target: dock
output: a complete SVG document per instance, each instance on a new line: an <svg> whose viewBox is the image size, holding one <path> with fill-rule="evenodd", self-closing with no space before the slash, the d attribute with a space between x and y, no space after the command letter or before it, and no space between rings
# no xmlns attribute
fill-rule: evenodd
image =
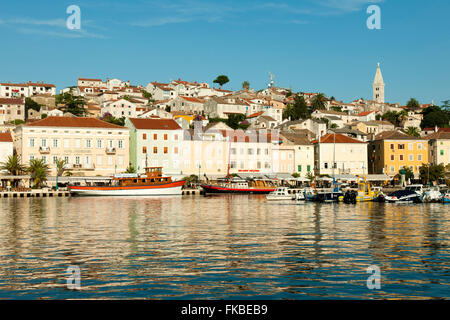
<svg viewBox="0 0 450 320"><path fill-rule="evenodd" d="M0 198L42 198L63 197L69 197L71 196L69 191L61 190L62 191L42 190L33 190L29 191L6 191L0 192Z"/></svg>

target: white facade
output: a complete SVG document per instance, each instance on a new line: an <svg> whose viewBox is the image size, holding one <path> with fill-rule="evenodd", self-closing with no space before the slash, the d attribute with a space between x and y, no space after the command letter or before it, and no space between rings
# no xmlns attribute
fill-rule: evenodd
<svg viewBox="0 0 450 320"><path fill-rule="evenodd" d="M0 97L13 98L21 98L30 97L34 95L40 94L44 94L55 95L56 93L56 89L55 85L51 84L47 84L43 82L32 83L31 81L27 83L20 84L6 83L0 83Z"/></svg>

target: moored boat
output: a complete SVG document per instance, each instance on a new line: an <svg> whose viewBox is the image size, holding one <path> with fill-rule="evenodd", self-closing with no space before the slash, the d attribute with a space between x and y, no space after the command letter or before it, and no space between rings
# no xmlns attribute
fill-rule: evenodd
<svg viewBox="0 0 450 320"><path fill-rule="evenodd" d="M280 187L266 196L266 199L270 201L290 200L294 200L294 196L289 194L288 188L284 187Z"/></svg>
<svg viewBox="0 0 450 320"><path fill-rule="evenodd" d="M84 196L155 196L178 195L182 195L182 188L185 184L185 180L173 181L171 177L163 177L161 167L148 167L142 177L136 174L124 175L116 175L111 179L111 183L104 185L98 185L92 184L84 186L69 185L68 190L73 194Z"/></svg>
<svg viewBox="0 0 450 320"><path fill-rule="evenodd" d="M264 180L256 180L250 181L233 179L231 180L227 180L223 182L219 182L215 184L202 184L201 187L203 188L205 195L208 194L268 194L276 190L276 188L270 181Z"/></svg>
<svg viewBox="0 0 450 320"><path fill-rule="evenodd" d="M410 190L400 190L392 193L384 197L385 202L392 203L418 203L422 202L422 198L421 197L417 192Z"/></svg>

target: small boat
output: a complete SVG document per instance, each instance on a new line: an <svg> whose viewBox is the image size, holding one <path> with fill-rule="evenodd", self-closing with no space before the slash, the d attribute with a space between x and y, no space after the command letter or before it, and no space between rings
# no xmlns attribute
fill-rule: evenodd
<svg viewBox="0 0 450 320"><path fill-rule="evenodd" d="M400 190L392 193L384 197L384 201L390 203L419 203L423 202L421 197L417 192L409 190Z"/></svg>
<svg viewBox="0 0 450 320"><path fill-rule="evenodd" d="M287 200L293 200L294 197L288 193L288 188L284 187L279 187L274 191L270 193L266 196L266 199L270 201Z"/></svg>
<svg viewBox="0 0 450 320"><path fill-rule="evenodd" d="M349 204L352 203L373 201L376 200L381 192L381 188L372 187L371 184L364 179L361 183L358 177L358 190L356 191L348 190L343 196L339 198L339 201Z"/></svg>
<svg viewBox="0 0 450 320"><path fill-rule="evenodd" d="M442 199L443 203L450 203L450 192L447 192L443 197Z"/></svg>
<svg viewBox="0 0 450 320"><path fill-rule="evenodd" d="M201 186L203 189L205 195L210 194L269 194L277 189L271 181L265 180L255 180L249 181L237 179L231 179L233 180L226 179L226 181L215 183L217 184L202 184Z"/></svg>
<svg viewBox="0 0 450 320"><path fill-rule="evenodd" d="M336 188L324 189L318 189L316 195L315 201L320 202L327 203L338 202L341 197L343 197L343 193L337 186Z"/></svg>
<svg viewBox="0 0 450 320"><path fill-rule="evenodd" d="M443 197L443 195L441 192L439 187L431 187L431 188L427 190L424 192L423 201L424 202L430 203L435 202L441 202Z"/></svg>
<svg viewBox="0 0 450 320"><path fill-rule="evenodd" d="M106 185L95 185L95 183L86 186L68 185L68 190L73 194L84 196L155 196L178 195L182 195L182 188L186 182L185 180L173 181L171 177L163 177L162 172L162 167L150 167L145 169L146 171L144 175L140 176L136 174L130 174L116 175L112 178L110 183Z"/></svg>
<svg viewBox="0 0 450 320"><path fill-rule="evenodd" d="M315 201L316 197L316 193L315 189L311 188L305 188L304 191L304 196L306 201Z"/></svg>
<svg viewBox="0 0 450 320"><path fill-rule="evenodd" d="M415 192L421 196L423 196L424 192L424 186L421 184L413 184L408 186L406 186L404 190L413 191Z"/></svg>
<svg viewBox="0 0 450 320"><path fill-rule="evenodd" d="M294 200L299 201L305 201L306 199L305 195L305 191L306 190L303 189L299 190L299 192L295 194L294 199Z"/></svg>

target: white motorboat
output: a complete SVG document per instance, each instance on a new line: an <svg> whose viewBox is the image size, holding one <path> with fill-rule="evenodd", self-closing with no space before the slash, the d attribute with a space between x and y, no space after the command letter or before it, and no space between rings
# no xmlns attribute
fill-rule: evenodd
<svg viewBox="0 0 450 320"><path fill-rule="evenodd" d="M266 196L266 199L270 201L283 200L292 200L293 198L293 196L288 192L288 188L284 187L279 187L274 191L270 193Z"/></svg>
<svg viewBox="0 0 450 320"><path fill-rule="evenodd" d="M432 187L430 188L424 192L423 202L438 202L442 201L443 195L441 192L439 187Z"/></svg>
<svg viewBox="0 0 450 320"><path fill-rule="evenodd" d="M296 192L294 199L297 201L306 201L305 192L304 188L303 190L302 188L297 194Z"/></svg>

